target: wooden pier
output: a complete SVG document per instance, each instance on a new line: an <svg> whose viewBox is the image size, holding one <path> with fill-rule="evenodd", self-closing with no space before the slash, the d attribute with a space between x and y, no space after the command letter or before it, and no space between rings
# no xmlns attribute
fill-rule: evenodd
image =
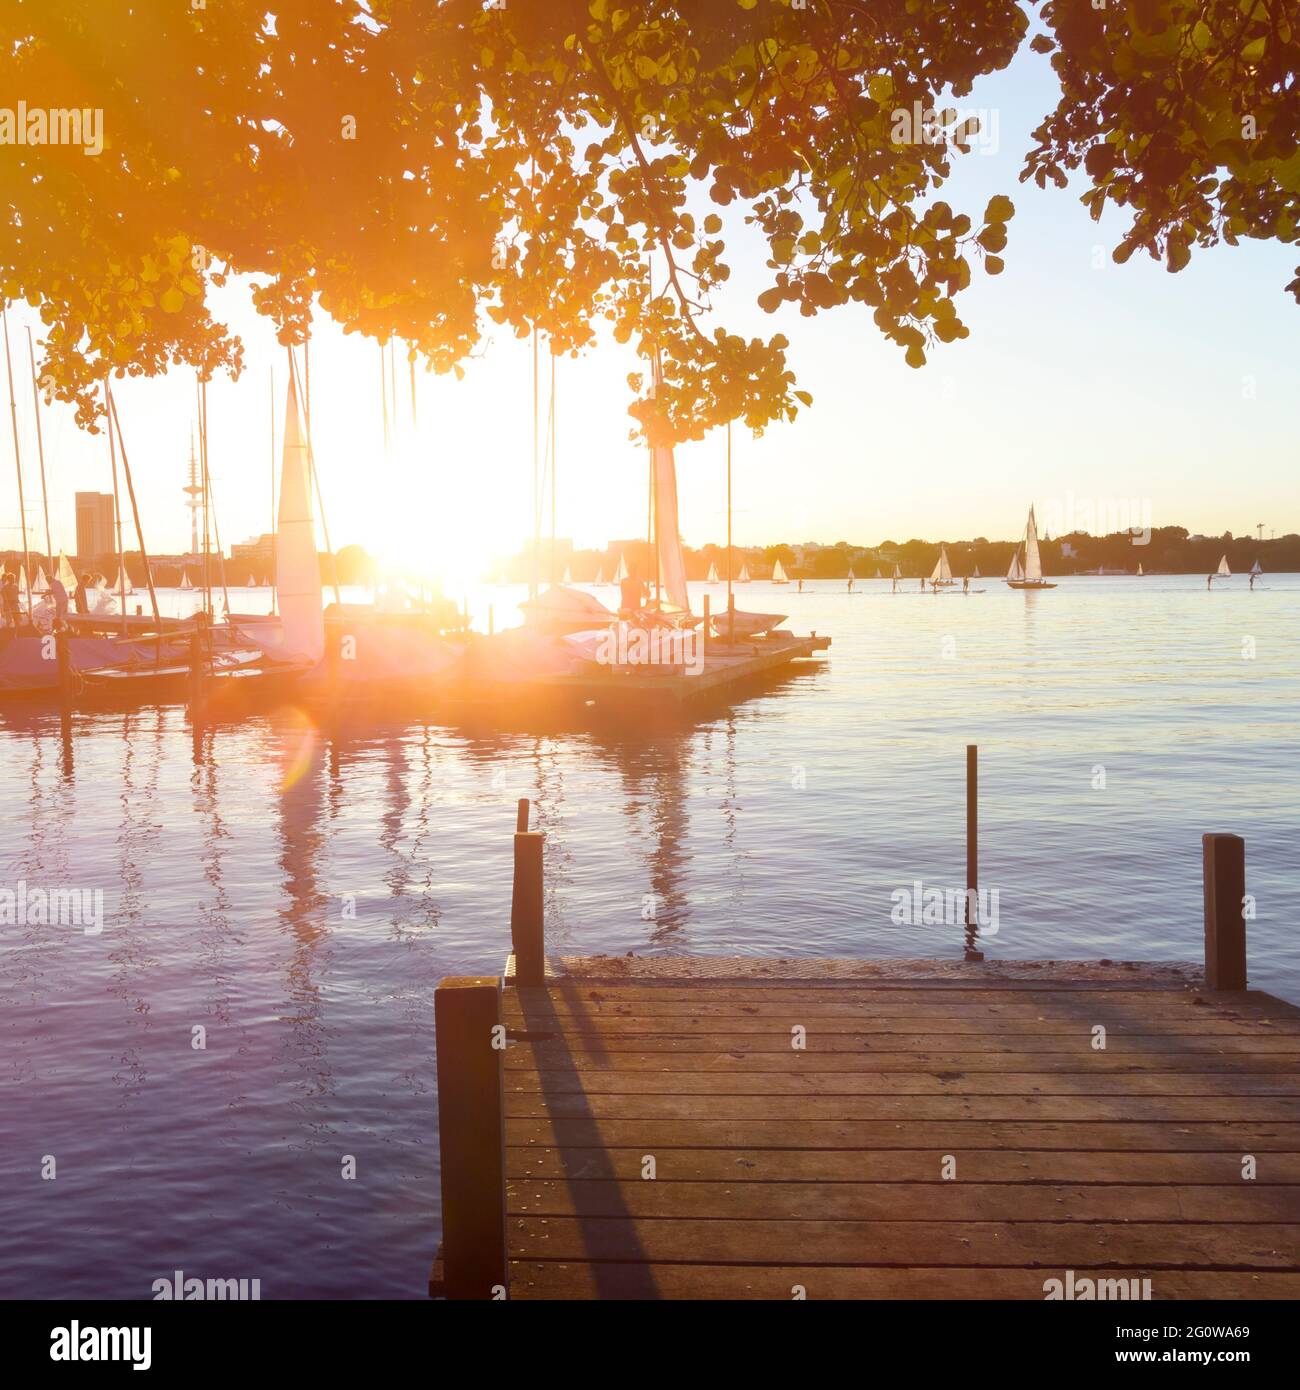
<svg viewBox="0 0 1300 1390"><path fill-rule="evenodd" d="M1300 1298L1300 1009L1245 988L1244 851L1237 836L1205 836L1206 967L1068 962L738 960L598 957L545 960L541 932L541 835L517 832L512 956L502 979L444 980L437 993L444 1239L430 1292L464 1298L1048 1298L1057 1286L1081 1298L1089 1280L1154 1298Z"/></svg>

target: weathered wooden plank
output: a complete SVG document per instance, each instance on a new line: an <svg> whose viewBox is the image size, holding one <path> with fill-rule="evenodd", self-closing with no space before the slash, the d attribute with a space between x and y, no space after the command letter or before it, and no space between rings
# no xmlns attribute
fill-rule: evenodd
<svg viewBox="0 0 1300 1390"><path fill-rule="evenodd" d="M780 1071L621 1069L591 1067L580 1069L510 1069L506 1074L506 1093L559 1095L910 1095L1193 1096L1220 1097L1257 1096L1300 1096L1300 1076L1293 1070L1259 1074L1238 1071L1206 1073L1112 1070L984 1073L961 1070L905 1071Z"/></svg>
<svg viewBox="0 0 1300 1390"><path fill-rule="evenodd" d="M1300 1050L1300 1025L1221 1017L1211 1010L1166 1017L1066 1016L1054 1014L1036 1017L966 1016L935 1016L911 1020L864 1015L805 1019L796 1006L784 1019L752 1017L738 1014L716 1019L700 1016L652 1017L593 1013L580 1018L537 1014L505 1016L508 1028L534 1031L560 1028L568 1039L628 1037L712 1038L720 1031L733 1035L769 1037L789 1047L793 1027L803 1027L810 1048L816 1039L834 1035L867 1038L896 1035L901 1028L934 1035L1036 1037L1079 1037L1090 1040L1092 1029L1103 1025L1110 1034L1165 1038L1274 1037L1292 1038Z"/></svg>
<svg viewBox="0 0 1300 1390"><path fill-rule="evenodd" d="M945 1149L931 1147L924 1149L656 1149L657 1182L727 1182L731 1183L802 1182L821 1185L842 1182L939 1182ZM1234 1185L1242 1182L1242 1151L1201 1152L1028 1150L983 1150L966 1147L955 1151L957 1181L982 1183L1191 1184ZM507 1148L507 1172L509 1179L641 1180L643 1148L513 1147ZM1260 1183L1300 1185L1300 1152L1255 1152Z"/></svg>
<svg viewBox="0 0 1300 1390"><path fill-rule="evenodd" d="M1103 1021L1110 1017L1145 1020L1214 1018L1252 1020L1272 1019L1278 1026L1300 1022L1285 1011L1208 1002L1180 993L1070 996L1045 998L1030 996L992 996L977 1001L961 998L918 1000L899 992L872 1001L858 1001L829 991L814 996L788 990L780 1000L725 999L711 993L694 999L629 999L620 991L594 999L551 995L548 999L521 1003L515 996L529 991L509 991L504 997L505 1018L584 1020L610 1018L756 1018L784 1022L792 1018L806 1019L985 1018L1061 1018Z"/></svg>
<svg viewBox="0 0 1300 1390"><path fill-rule="evenodd" d="M580 1072L589 1076L601 1070L654 1072L678 1078L684 1074L770 1072L776 1067L792 1077L811 1072L857 1074L932 1072L937 1069L958 1074L1077 1073L1082 1069L1090 1074L1269 1075L1296 1076L1298 1063L1294 1054L1276 1053L1208 1051L1143 1054L1128 1050L1119 1053L1072 1049L1060 1052L1015 1052L1010 1050L929 1048L912 1052L856 1051L817 1052L732 1050L591 1051L557 1045L519 1042L509 1046L502 1056L508 1080L511 1072Z"/></svg>
<svg viewBox="0 0 1300 1390"><path fill-rule="evenodd" d="M771 1219L873 1221L1119 1222L1176 1223L1300 1223L1300 1185L1267 1185L1238 1181L1233 1185L988 1184L965 1182L874 1183L746 1182L679 1182L658 1180L510 1181L506 1197L512 1216L580 1216L670 1219Z"/></svg>
<svg viewBox="0 0 1300 1390"><path fill-rule="evenodd" d="M912 1053L936 1050L975 1050L1014 1053L1037 1052L1093 1052L1089 1031L1082 1027L1076 1032L1032 1034L901 1032L808 1033L805 1052L867 1051ZM789 1032L705 1032L695 1034L651 1035L644 1033L576 1031L561 1038L536 1037L529 1040L546 1049L538 1054L547 1058L562 1057L572 1050L617 1052L682 1051L692 1052L745 1051L789 1054L794 1051ZM1300 1035L1264 1030L1257 1036L1187 1033L1178 1035L1132 1034L1111 1028L1106 1039L1106 1051L1130 1053L1154 1052L1300 1054Z"/></svg>
<svg viewBox="0 0 1300 1390"><path fill-rule="evenodd" d="M1238 1122L1291 1121L1300 1133L1300 1101L1286 1097L1188 1097L974 1096L957 1094L941 1096L845 1096L619 1095L562 1093L510 1094L506 1098L507 1119L551 1116L557 1119L588 1116L618 1120L764 1120L797 1122L838 1120L1109 1121L1193 1121Z"/></svg>
<svg viewBox="0 0 1300 1390"><path fill-rule="evenodd" d="M603 1218L510 1216L509 1247L512 1259L655 1261L764 1264L933 1265L993 1267L1040 1267L1055 1271L1141 1266L1150 1269L1225 1268L1300 1271L1300 1225L1204 1224L871 1221L866 1222Z"/></svg>
<svg viewBox="0 0 1300 1390"><path fill-rule="evenodd" d="M960 982L956 980L892 980L839 982L820 980L732 982L707 979L595 981L558 977L537 988L513 988L509 991L525 1003L548 999L572 1001L609 1000L785 1002L793 996L852 1005L907 1000L922 1003L976 1004L982 1001L1050 1001L1070 1007L1086 1007L1080 996L1119 1000L1136 999L1158 1005L1161 999L1202 999L1235 1007L1254 1005L1295 1013L1300 1009L1261 991L1216 992L1197 985L1113 981L1088 984L1013 980Z"/></svg>
<svg viewBox="0 0 1300 1390"><path fill-rule="evenodd" d="M942 1147L945 1153L960 1149L1065 1149L1144 1150L1166 1152L1235 1149L1240 1152L1300 1152L1300 1124L1287 1122L1220 1123L1214 1122L1133 1123L1095 1122L894 1121L629 1120L550 1117L546 1119L506 1119L508 1145L635 1147L644 1153L675 1147L770 1148L846 1148L857 1149Z"/></svg>
<svg viewBox="0 0 1300 1390"><path fill-rule="evenodd" d="M863 1300L1044 1299L1046 1280L1055 1276L1043 1269L878 1268L792 1265L775 1266L683 1264L628 1264L515 1260L510 1267L511 1299L742 1299L789 1300L798 1295L810 1299ZM1094 1271L1094 1277L1149 1277L1151 1300L1300 1299L1300 1274L1265 1272L1160 1270ZM1078 1270L1075 1278L1089 1277L1089 1271ZM1141 1285L1130 1292L1141 1295Z"/></svg>

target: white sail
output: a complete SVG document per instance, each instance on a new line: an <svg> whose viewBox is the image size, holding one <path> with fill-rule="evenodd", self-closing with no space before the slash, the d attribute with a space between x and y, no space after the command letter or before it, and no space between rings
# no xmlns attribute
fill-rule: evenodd
<svg viewBox="0 0 1300 1390"><path fill-rule="evenodd" d="M1231 571L1228 564L1226 554L1224 554L1220 561L1216 572L1219 577L1231 577Z"/></svg>
<svg viewBox="0 0 1300 1390"><path fill-rule="evenodd" d="M952 576L950 566L945 547L941 545L940 557L930 578L932 583L947 583L952 581Z"/></svg>
<svg viewBox="0 0 1300 1390"><path fill-rule="evenodd" d="M58 566L56 572L58 577L70 596L77 586L78 578L62 549L59 554Z"/></svg>
<svg viewBox="0 0 1300 1390"><path fill-rule="evenodd" d="M747 583L751 582L750 576L748 571L747 564L743 564L740 572L736 579L737 583Z"/></svg>
<svg viewBox="0 0 1300 1390"><path fill-rule="evenodd" d="M593 583L597 586L601 586L605 583L603 575L603 566L599 566Z"/></svg>
<svg viewBox="0 0 1300 1390"><path fill-rule="evenodd" d="M850 582L855 581L856 577L851 565L848 570L847 578ZM877 570L877 577L879 577L879 570Z"/></svg>
<svg viewBox="0 0 1300 1390"><path fill-rule="evenodd" d="M1043 576L1036 523L1033 506L1031 505L1027 522L1024 544L1025 548L1024 577L1027 581L1040 581Z"/></svg>
<svg viewBox="0 0 1300 1390"><path fill-rule="evenodd" d="M779 559L778 559L775 564L772 576L772 583L777 584L785 584L789 582L788 578Z"/></svg>
<svg viewBox="0 0 1300 1390"><path fill-rule="evenodd" d="M618 565L612 583L620 583L629 577L624 554L620 553Z"/></svg>
<svg viewBox="0 0 1300 1390"><path fill-rule="evenodd" d="M892 576L894 579L898 579L902 578L901 571L899 564L895 563Z"/></svg>
<svg viewBox="0 0 1300 1390"><path fill-rule="evenodd" d="M113 592L120 594L133 594L134 590L127 573L123 562L120 564L118 578L113 587Z"/></svg>
<svg viewBox="0 0 1300 1390"><path fill-rule="evenodd" d="M1143 568L1141 563L1139 562L1136 572L1138 577L1142 577L1144 573Z"/></svg>
<svg viewBox="0 0 1300 1390"><path fill-rule="evenodd" d="M1250 574L1255 575L1263 574L1262 567L1257 558L1251 567ZM38 583L41 577L39 570L38 572Z"/></svg>
<svg viewBox="0 0 1300 1390"><path fill-rule="evenodd" d="M284 649L307 660L319 660L324 652L324 629L319 560L316 546L307 443L301 431L295 381L291 373L288 389L276 538L276 587L282 623L282 640Z"/></svg>
<svg viewBox="0 0 1300 1390"><path fill-rule="evenodd" d="M257 587L257 581L255 577L250 574L245 585L246 588L252 588Z"/></svg>
<svg viewBox="0 0 1300 1390"><path fill-rule="evenodd" d="M1020 562L1019 549L1013 555L1006 579L1018 581L1024 578L1024 574Z"/></svg>
<svg viewBox="0 0 1300 1390"><path fill-rule="evenodd" d="M651 449L653 524L657 555L657 572L663 595L675 607L687 612L690 608L684 556L679 527L677 486L673 451L670 445L660 444ZM660 358L656 352L653 362L653 382L656 396L662 387Z"/></svg>
<svg viewBox="0 0 1300 1390"><path fill-rule="evenodd" d="M977 579L982 577L979 568L977 564L973 569L972 577Z"/></svg>
<svg viewBox="0 0 1300 1390"><path fill-rule="evenodd" d="M716 570L716 566L711 562L709 568L706 578L706 582L711 583L715 583L719 582L719 577Z"/></svg>
<svg viewBox="0 0 1300 1390"><path fill-rule="evenodd" d="M49 589L49 581L42 566L38 565L33 585L33 589L37 592L45 591Z"/></svg>
<svg viewBox="0 0 1300 1390"><path fill-rule="evenodd" d="M562 578L561 583L565 585L570 585L572 582L571 572L570 567L566 565Z"/></svg>

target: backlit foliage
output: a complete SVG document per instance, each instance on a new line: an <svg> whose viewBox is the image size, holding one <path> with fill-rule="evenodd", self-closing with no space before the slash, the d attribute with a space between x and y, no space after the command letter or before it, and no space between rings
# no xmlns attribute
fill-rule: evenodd
<svg viewBox="0 0 1300 1390"><path fill-rule="evenodd" d="M7 92L31 106L103 108L105 148L97 158L65 146L0 146L0 187L9 231L0 247L3 295L37 306L46 327L42 381L93 423L95 382L111 370L150 376L173 364L239 372L241 345L209 312L208 288L244 272L284 343L302 341L312 300L350 331L400 341L437 371L457 370L494 324L523 337L536 327L559 353L589 348L599 330L663 355L665 389L631 408L644 427L689 439L730 418L760 429L810 401L796 386L782 336L743 338L716 322L712 300L729 275L729 241L761 237L769 276L758 305L796 304L805 316L851 302L871 307L877 328L917 367L934 346L968 336L957 302L975 270L1001 271L1013 205L1005 195L963 213L935 195L976 133L950 112L980 76L1005 67L1024 42L1052 55L1063 98L1037 131L1023 177L1064 185L1074 169L1094 217L1108 200L1132 212L1115 259L1145 248L1180 269L1195 246L1252 235L1297 240L1296 0L1052 0L1038 8L1001 0L524 0L372 0L6 0L0 12ZM897 141L895 112L937 110L943 139Z"/></svg>

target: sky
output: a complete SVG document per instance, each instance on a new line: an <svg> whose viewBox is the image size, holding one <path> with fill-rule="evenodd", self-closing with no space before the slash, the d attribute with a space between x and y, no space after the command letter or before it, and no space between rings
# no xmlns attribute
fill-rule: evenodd
<svg viewBox="0 0 1300 1390"><path fill-rule="evenodd" d="M1130 515L1143 525L1180 524L1206 534L1299 531L1300 308L1284 293L1298 249L1261 242L1197 252L1178 276L1140 254L1118 267L1108 255L1126 222L1113 211L1094 225L1072 191L1017 183L1030 132L1056 99L1048 59L1024 50L1007 71L984 80L958 108L983 111L991 148L955 158L956 176L937 194L978 222L988 196L1004 191L1016 202L1003 274L990 278L978 267L957 306L971 336L933 349L925 369L910 369L858 305L803 318L791 308L767 316L753 302L767 282L762 245L732 216L727 225L732 280L715 302L719 321L744 335L785 332L799 386L814 394L814 406L758 439L733 429L733 534L737 544L1019 537L1031 502L1046 530L1090 529L1089 517ZM418 430L411 426L408 375L400 364L394 449L384 455L378 346L319 317L311 346L313 437L332 546L353 543L454 581L523 546L532 529L531 350L496 326L460 381L417 373ZM605 340L580 360L560 359L557 378L558 534L586 547L645 533L645 450L629 441L627 372L641 368L631 347ZM209 387L210 467L224 545L270 530L271 371L275 374L276 439L280 438L286 381L285 353L236 280L214 299L220 315L245 339L246 371L236 384L222 377ZM193 373L174 370L166 379L124 381L114 386L151 551L186 550L190 528L183 493L194 413ZM112 489L106 436L83 436L66 406L42 411L55 548L75 549L74 491ZM682 537L694 546L725 538L725 432L718 431L677 451ZM30 543L43 535L24 325L36 318L22 305L10 312ZM0 549L18 546L18 505L9 431L0 442Z"/></svg>

